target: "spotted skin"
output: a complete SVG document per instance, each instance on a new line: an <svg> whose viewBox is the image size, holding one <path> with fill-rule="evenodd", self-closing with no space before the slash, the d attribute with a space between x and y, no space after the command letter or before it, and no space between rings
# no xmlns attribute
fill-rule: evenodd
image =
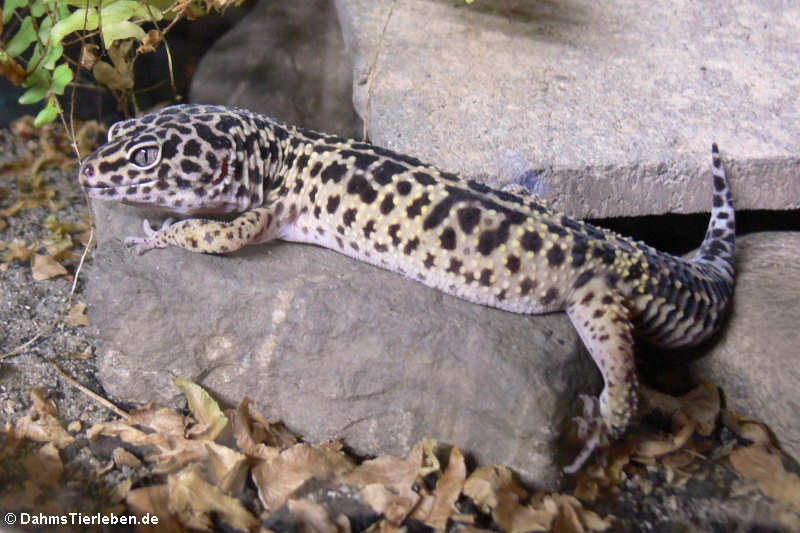
<svg viewBox="0 0 800 533"><path fill-rule="evenodd" d="M557 213L535 196L513 187L500 191L423 163L415 158L365 143L297 128L247 110L207 105L178 105L145 116L116 123L109 130L108 143L84 160L78 176L90 198L159 208L188 218L153 231L145 221L145 236L125 239L138 253L174 245L196 252L227 253L247 245L274 239L317 244L404 275L445 292L470 301L518 313L535 314L565 310L604 377L605 387L598 401L603 430L613 437L623 434L636 413L638 389L633 352L633 334L663 346L694 345L709 337L718 327L733 293L735 218L730 191L716 145L712 146L714 195L709 229L695 259L689 261L660 252L647 245ZM232 221L207 220L195 215L237 213Z"/></svg>

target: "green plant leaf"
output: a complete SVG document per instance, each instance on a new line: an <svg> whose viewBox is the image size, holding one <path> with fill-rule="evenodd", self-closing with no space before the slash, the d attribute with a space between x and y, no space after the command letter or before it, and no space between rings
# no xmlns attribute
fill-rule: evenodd
<svg viewBox="0 0 800 533"><path fill-rule="evenodd" d="M36 33L35 31L32 17L28 16L23 21L19 29L12 39L11 39L6 47L6 52L13 57L18 56L28 49L31 43L36 40Z"/></svg>
<svg viewBox="0 0 800 533"><path fill-rule="evenodd" d="M44 99L47 93L47 87L43 86L36 86L30 88L19 97L18 102L21 104L26 105L34 103Z"/></svg>
<svg viewBox="0 0 800 533"><path fill-rule="evenodd" d="M101 29L104 43L104 44L108 49L114 41L133 37L139 40L143 39L145 35L144 30L136 24L125 20L110 24L104 23Z"/></svg>
<svg viewBox="0 0 800 533"><path fill-rule="evenodd" d="M53 72L53 83L52 88L53 92L60 95L64 93L64 90L67 85L73 78L73 73L70 67L66 64L62 62Z"/></svg>
<svg viewBox="0 0 800 533"><path fill-rule="evenodd" d="M6 24L11 18L15 10L20 7L27 5L27 0L5 0L3 6L3 24Z"/></svg>
<svg viewBox="0 0 800 533"><path fill-rule="evenodd" d="M47 106L38 113L34 121L34 126L38 127L51 122L58 116L59 107L57 99L55 97L51 97L48 101Z"/></svg>
<svg viewBox="0 0 800 533"><path fill-rule="evenodd" d="M82 30L94 30L98 28L99 20L97 10L93 8L87 9L79 9L73 12L67 17L61 20L54 25L50 33L51 43L60 43L67 34Z"/></svg>
<svg viewBox="0 0 800 533"><path fill-rule="evenodd" d="M122 21L128 21L135 17L139 17L143 18L148 16L145 7L137 1L131 0L117 0L101 9L101 17L103 25L116 23Z"/></svg>
<svg viewBox="0 0 800 533"><path fill-rule="evenodd" d="M46 9L43 3L39 0L35 0L29 3L28 7L30 14L34 17L38 19L44 15Z"/></svg>

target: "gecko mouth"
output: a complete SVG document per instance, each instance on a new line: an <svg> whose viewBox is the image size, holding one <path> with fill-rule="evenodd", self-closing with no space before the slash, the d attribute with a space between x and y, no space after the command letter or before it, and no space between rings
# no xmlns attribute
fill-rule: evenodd
<svg viewBox="0 0 800 533"><path fill-rule="evenodd" d="M90 191L113 191L126 190L126 189L142 187L142 186L154 184L157 180L156 179L148 180L136 183L115 185L100 183L101 184L85 185L84 188L85 190Z"/></svg>

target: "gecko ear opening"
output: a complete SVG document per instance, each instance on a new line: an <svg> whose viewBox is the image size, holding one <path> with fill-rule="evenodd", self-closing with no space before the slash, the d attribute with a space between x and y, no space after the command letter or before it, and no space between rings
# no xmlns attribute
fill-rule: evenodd
<svg viewBox="0 0 800 533"><path fill-rule="evenodd" d="M147 169L151 168L160 162L161 158L161 144L150 142L134 145L128 152L127 158L129 163L141 169Z"/></svg>

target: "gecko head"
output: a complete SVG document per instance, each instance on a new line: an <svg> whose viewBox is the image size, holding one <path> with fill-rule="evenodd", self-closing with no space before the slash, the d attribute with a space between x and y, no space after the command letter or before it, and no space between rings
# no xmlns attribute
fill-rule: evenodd
<svg viewBox="0 0 800 533"><path fill-rule="evenodd" d="M243 152L237 149L237 139L245 128L236 121L247 119L216 106L190 105L178 105L144 116L115 123L109 129L107 143L82 161L79 171L79 180L90 198L118 201L123 203L158 208L179 214L222 213L246 210L254 198L260 200L261 180L253 180L252 171L248 172Z"/></svg>

